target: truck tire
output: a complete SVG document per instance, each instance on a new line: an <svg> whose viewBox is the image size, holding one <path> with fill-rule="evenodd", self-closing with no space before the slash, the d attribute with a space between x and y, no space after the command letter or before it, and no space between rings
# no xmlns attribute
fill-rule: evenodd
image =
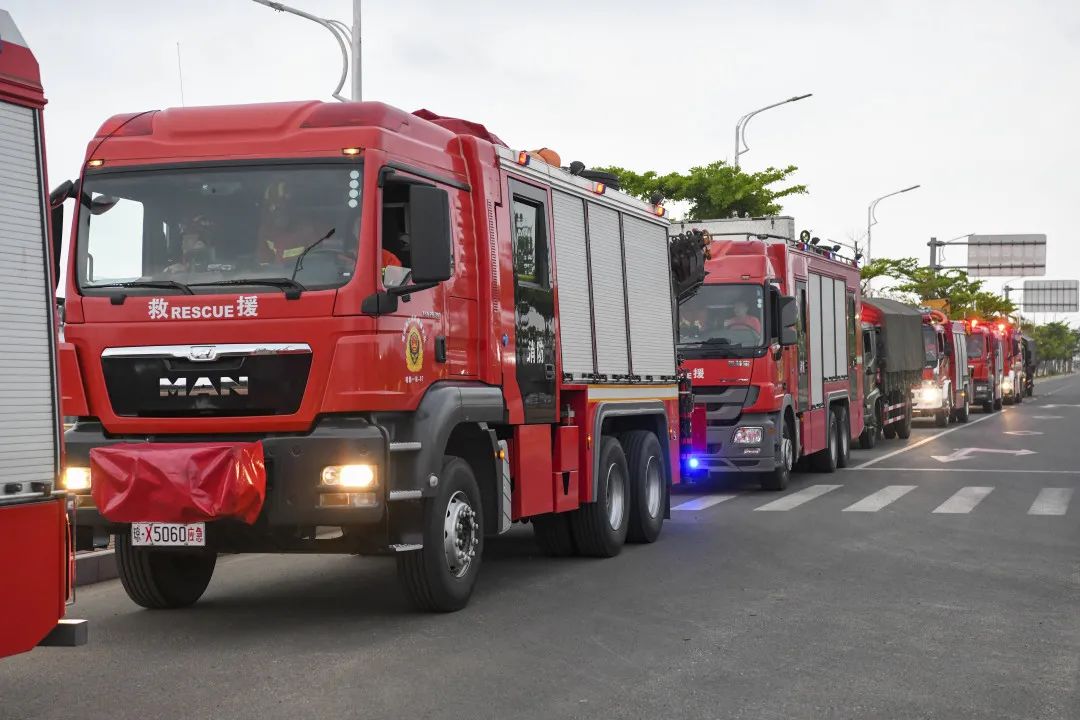
<svg viewBox="0 0 1080 720"><path fill-rule="evenodd" d="M767 491L781 491L787 488L790 478L791 471L794 465L795 451L794 432L791 424L786 418L782 425L782 434L775 468L772 472L763 474L761 481L761 489Z"/></svg>
<svg viewBox="0 0 1080 720"><path fill-rule="evenodd" d="M904 411L904 417L897 425L896 434L901 439L908 439L911 434L913 418L913 410L911 402L909 401L905 404Z"/></svg>
<svg viewBox="0 0 1080 720"><path fill-rule="evenodd" d="M542 553L550 557L566 557L575 555L577 551L570 526L569 513L554 513L535 517L531 521L535 539Z"/></svg>
<svg viewBox="0 0 1080 720"><path fill-rule="evenodd" d="M947 405L943 409L935 414L935 426L941 428L947 427L952 417L952 409Z"/></svg>
<svg viewBox="0 0 1080 720"><path fill-rule="evenodd" d="M875 403L873 410L873 425L865 427L863 432L860 436L860 448L869 450L875 447L882 433L884 414L883 408L885 403L879 398Z"/></svg>
<svg viewBox="0 0 1080 720"><path fill-rule="evenodd" d="M965 395L964 404L962 408L954 411L954 420L959 423L967 423L970 418L970 406L969 401Z"/></svg>
<svg viewBox="0 0 1080 720"><path fill-rule="evenodd" d="M999 398L994 401L993 406L993 411L1000 411L1003 406L1003 402L1002 398Z"/></svg>
<svg viewBox="0 0 1080 720"><path fill-rule="evenodd" d="M423 515L423 549L396 554L399 580L412 602L418 609L437 612L450 612L459 610L467 605L479 574L484 546L481 496L473 470L464 459L446 455L440 474L437 494L425 501Z"/></svg>
<svg viewBox="0 0 1080 720"><path fill-rule="evenodd" d="M619 553L626 539L629 523L629 476L626 458L621 445L613 436L603 436L600 440L598 451L600 460L598 477L596 478L597 496L592 503L587 504L572 513L571 527L577 548L582 555L597 557L613 557Z"/></svg>
<svg viewBox="0 0 1080 720"><path fill-rule="evenodd" d="M651 543L656 541L663 527L669 482L660 442L652 431L636 430L624 434L620 440L628 462L630 495L630 511L627 541L637 543Z"/></svg>
<svg viewBox="0 0 1080 720"><path fill-rule="evenodd" d="M848 411L846 407L842 406L838 408L838 439L839 443L837 465L840 468L847 468L850 462L850 423L848 415Z"/></svg>
<svg viewBox="0 0 1080 720"><path fill-rule="evenodd" d="M993 401L987 401L982 404L982 411L987 414L991 413L995 410Z"/></svg>
<svg viewBox="0 0 1080 720"><path fill-rule="evenodd" d="M128 596L136 604L149 609L172 609L192 606L204 593L212 577L216 563L217 553L210 550L194 552L137 547L132 545L130 531L115 535L117 573Z"/></svg>
<svg viewBox="0 0 1080 720"><path fill-rule="evenodd" d="M834 473L838 465L839 445L839 424L836 411L830 408L828 419L826 447L812 456L812 467L816 472L827 473Z"/></svg>

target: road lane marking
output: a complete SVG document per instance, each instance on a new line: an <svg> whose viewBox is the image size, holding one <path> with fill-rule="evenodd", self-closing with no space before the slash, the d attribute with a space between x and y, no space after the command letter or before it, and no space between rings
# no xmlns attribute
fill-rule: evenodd
<svg viewBox="0 0 1080 720"><path fill-rule="evenodd" d="M1001 473L1025 475L1030 474L1047 474L1080 475L1080 470L1054 470L1032 469L1010 469L1004 468L988 469L929 467L906 468L902 467L873 467L870 472L922 472L945 473ZM853 471L858 468L848 468L845 472Z"/></svg>
<svg viewBox="0 0 1080 720"><path fill-rule="evenodd" d="M959 448L949 455L935 455L930 457L942 463L950 463L970 458L974 453L1005 454L1016 456L1026 456L1036 454L1036 451L1025 449L1016 450L995 448Z"/></svg>
<svg viewBox="0 0 1080 720"><path fill-rule="evenodd" d="M1028 511L1028 515L1065 515L1073 493L1073 488L1042 488Z"/></svg>
<svg viewBox="0 0 1080 720"><path fill-rule="evenodd" d="M790 494L779 499L756 508L755 511L787 511L806 503L842 486L840 485L813 485L797 492Z"/></svg>
<svg viewBox="0 0 1080 720"><path fill-rule="evenodd" d="M961 489L935 509L932 513L949 514L964 514L969 513L987 496L993 491L993 487L968 486Z"/></svg>
<svg viewBox="0 0 1080 720"><path fill-rule="evenodd" d="M720 503L731 499L738 496L735 494L727 494L725 495L715 495L697 498L688 501L676 506L672 507L672 511L692 511L703 510Z"/></svg>
<svg viewBox="0 0 1080 720"><path fill-rule="evenodd" d="M908 485L892 485L884 488L843 509L844 512L876 512L889 505L916 488L916 486Z"/></svg>
<svg viewBox="0 0 1080 720"><path fill-rule="evenodd" d="M997 412L993 414L985 415L979 418L935 434L921 440L860 464L852 469L861 469L866 468L886 459L919 447L958 430L964 429L989 419L1000 416Z"/></svg>

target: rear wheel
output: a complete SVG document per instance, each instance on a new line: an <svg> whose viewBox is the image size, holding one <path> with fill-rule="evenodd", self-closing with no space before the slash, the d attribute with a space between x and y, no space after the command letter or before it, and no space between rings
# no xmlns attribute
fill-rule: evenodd
<svg viewBox="0 0 1080 720"><path fill-rule="evenodd" d="M600 441L598 450L600 459L598 476L596 480L597 492L594 502L585 505L572 513L571 527L578 550L584 555L599 557L611 557L618 554L626 539L629 523L629 485L627 463L623 448L615 438L605 435Z"/></svg>
<svg viewBox="0 0 1080 720"><path fill-rule="evenodd" d="M213 575L217 556L213 551L191 552L138 547L132 545L130 532L115 535L117 568L123 587L131 600L142 607L150 609L171 609L191 606L203 595Z"/></svg>
<svg viewBox="0 0 1080 720"><path fill-rule="evenodd" d="M904 418L896 424L896 433L898 437L905 440L909 438L911 433L913 417L913 409L909 400L904 407Z"/></svg>
<svg viewBox="0 0 1080 720"><path fill-rule="evenodd" d="M622 444L628 463L630 495L630 512L627 538L628 542L653 543L659 536L663 526L669 483L661 445L655 434L644 430L635 430L622 435Z"/></svg>
<svg viewBox="0 0 1080 720"><path fill-rule="evenodd" d="M838 408L838 434L839 448L837 465L841 468L848 467L850 460L850 423L846 406Z"/></svg>
<svg viewBox="0 0 1080 720"><path fill-rule="evenodd" d="M553 557L563 557L575 555L577 551L570 525L569 513L559 513L534 517L531 522L536 542L544 554Z"/></svg>
<svg viewBox="0 0 1080 720"><path fill-rule="evenodd" d="M886 439L896 439L896 434L897 422L887 422L886 413L887 412L885 404L883 402L881 415L882 421L883 434Z"/></svg>
<svg viewBox="0 0 1080 720"><path fill-rule="evenodd" d="M828 417L826 447L813 456L813 469L818 472L831 473L835 471L838 465L839 445L838 419L835 410L830 409Z"/></svg>
<svg viewBox="0 0 1080 720"><path fill-rule="evenodd" d="M768 491L781 491L787 488L790 478L790 474L794 464L795 448L793 427L786 418L782 424L781 437L776 458L776 467L772 472L764 474L761 480L762 489Z"/></svg>
<svg viewBox="0 0 1080 720"><path fill-rule="evenodd" d="M447 456L441 469L437 496L425 501L423 525L423 549L398 553L397 560L399 579L416 608L429 611L446 612L459 610L468 603L479 573L483 549L483 535L480 492L472 468L460 457Z"/></svg>

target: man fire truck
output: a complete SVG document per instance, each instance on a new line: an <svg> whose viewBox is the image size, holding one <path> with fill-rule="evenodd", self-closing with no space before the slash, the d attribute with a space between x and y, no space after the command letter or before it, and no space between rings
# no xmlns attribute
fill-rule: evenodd
<svg viewBox="0 0 1080 720"><path fill-rule="evenodd" d="M982 405L983 412L987 413L1002 409L1003 349L1000 335L992 325L978 319L971 319L968 323L967 352L969 369L973 385L973 401Z"/></svg>
<svg viewBox="0 0 1080 720"><path fill-rule="evenodd" d="M100 540L115 533L120 577L132 601L149 608L194 604L210 582L218 552L333 552L395 555L405 590L419 607L448 612L465 606L475 585L486 537L507 531L514 521L531 520L540 546L553 555L615 556L625 540L655 541L668 511L668 485L678 481L678 394L667 229L663 208L637 201L590 177L577 162L570 172L545 162L553 153L513 152L481 125L421 111L412 114L378 103L288 103L143 111L108 119L88 146L68 266L65 380L74 388L66 414L80 418L68 435L70 461L88 470L91 488L81 491L79 517Z"/></svg>
<svg viewBox="0 0 1080 720"><path fill-rule="evenodd" d="M951 321L942 312L935 310L926 310L923 315L922 328L922 341L925 361L921 381L911 389L915 415L919 417L934 417L937 427L946 427L950 421L967 422L970 414L970 400L973 396L969 366L967 359L967 334L965 324L961 321Z"/></svg>
<svg viewBox="0 0 1080 720"><path fill-rule="evenodd" d="M848 463L850 440L863 432L861 334L858 330L859 271L855 262L839 256L839 245L828 249L806 233L796 242L793 219L789 217L710 220L673 226L673 232L704 231L711 236L704 285L679 305L679 354L693 383L694 401L690 442L684 445L684 471L689 478L728 473L758 473L764 490L781 490L787 486L792 465L801 458L808 458L815 469L828 473Z"/></svg>
<svg viewBox="0 0 1080 720"><path fill-rule="evenodd" d="M0 263L0 314L4 342L0 354L0 657L24 652L43 642L50 644L80 644L85 641L85 623L61 623L74 583L73 551L66 494L55 489L61 461L61 423L55 367L54 269L50 261L49 220L46 210L42 112L45 102L37 62L8 12L0 8L0 243L6 260Z"/></svg>

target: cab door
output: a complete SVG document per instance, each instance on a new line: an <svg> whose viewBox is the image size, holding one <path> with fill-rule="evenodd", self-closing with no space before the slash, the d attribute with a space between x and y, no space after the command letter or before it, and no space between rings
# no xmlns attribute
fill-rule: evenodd
<svg viewBox="0 0 1080 720"><path fill-rule="evenodd" d="M509 183L510 197L510 228L513 253L516 343L516 377L522 397L525 423L552 423L556 421L556 376L554 319L555 307L551 268L551 249L547 190L510 179Z"/></svg>

